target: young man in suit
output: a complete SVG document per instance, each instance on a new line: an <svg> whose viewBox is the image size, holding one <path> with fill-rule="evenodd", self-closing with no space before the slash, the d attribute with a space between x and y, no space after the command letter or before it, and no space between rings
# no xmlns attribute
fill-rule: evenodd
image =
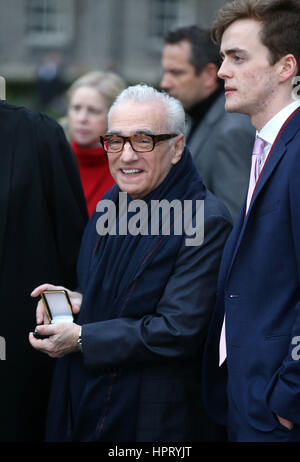
<svg viewBox="0 0 300 462"><path fill-rule="evenodd" d="M299 70L300 54L300 5L298 0L236 0L223 6L213 27L213 38L219 43L223 60L218 76L225 80L226 111L248 114L257 132L248 194L236 223L225 247L220 268L216 309L212 320L205 356L205 398L210 415L222 425L227 426L229 441L300 441L300 364L297 353L300 330L300 206L299 184L300 172L300 100L294 100L293 82Z"/></svg>
<svg viewBox="0 0 300 462"><path fill-rule="evenodd" d="M219 48L211 41L210 32L195 25L186 26L168 32L165 38L165 44L162 55L163 76L160 85L162 89L181 101L187 116L186 143L190 148L193 159L207 187L226 204L234 221L239 211L247 189L251 163L250 158L255 131L246 115L227 113L224 107L225 102L223 85L217 74L220 63Z"/></svg>

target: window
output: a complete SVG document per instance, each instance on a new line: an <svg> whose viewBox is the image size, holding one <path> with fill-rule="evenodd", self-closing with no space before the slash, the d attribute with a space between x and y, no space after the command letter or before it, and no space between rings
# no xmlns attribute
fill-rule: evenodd
<svg viewBox="0 0 300 462"><path fill-rule="evenodd" d="M151 10L150 15L151 19L150 24L150 39L159 46L161 40L167 31L175 27L177 23L178 19L179 9L179 0L151 0Z"/></svg>
<svg viewBox="0 0 300 462"><path fill-rule="evenodd" d="M73 33L73 0L26 0L25 4L26 6L25 14L26 20L26 40L29 45L42 46L61 46L66 44L71 40Z"/></svg>

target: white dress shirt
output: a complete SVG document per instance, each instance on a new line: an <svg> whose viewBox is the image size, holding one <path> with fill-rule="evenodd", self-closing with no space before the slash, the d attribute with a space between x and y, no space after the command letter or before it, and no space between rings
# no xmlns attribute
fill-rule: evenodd
<svg viewBox="0 0 300 462"><path fill-rule="evenodd" d="M279 112L271 119L267 122L261 130L256 132L256 135L263 139L266 143L262 156L262 162L261 160L260 170L262 170L269 153L273 144L277 137L279 132L286 121L290 116L300 105L300 98L288 105Z"/></svg>

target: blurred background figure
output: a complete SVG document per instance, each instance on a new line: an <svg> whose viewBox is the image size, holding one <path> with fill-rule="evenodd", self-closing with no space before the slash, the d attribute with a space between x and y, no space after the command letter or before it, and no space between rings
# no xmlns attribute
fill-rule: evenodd
<svg viewBox="0 0 300 462"><path fill-rule="evenodd" d="M86 74L75 81L69 89L67 94L68 104L68 113L67 115L65 129L78 163L82 183L87 204L88 212L90 217L98 202L104 194L114 183L114 181L110 173L106 151L100 145L100 135L105 135L107 128L107 115L110 107L114 100L125 87L125 83L119 75L110 72L94 71Z"/></svg>
<svg viewBox="0 0 300 462"><path fill-rule="evenodd" d="M64 84L62 76L62 71L61 67L62 63L62 55L58 52L52 52L45 55L42 63L38 70L37 85L37 109L40 110L56 114L62 114L64 109L64 99L63 101Z"/></svg>
<svg viewBox="0 0 300 462"><path fill-rule="evenodd" d="M226 204L234 220L240 209L247 190L250 171L250 160L255 132L247 116L240 114L230 114L225 111L225 101L223 85L217 75L220 63L219 49L211 40L209 30L203 29L196 25L192 25L172 30L166 34L162 57L163 76L160 85L162 89L181 101L187 114L187 122L186 143L190 148L193 159L207 187Z"/></svg>

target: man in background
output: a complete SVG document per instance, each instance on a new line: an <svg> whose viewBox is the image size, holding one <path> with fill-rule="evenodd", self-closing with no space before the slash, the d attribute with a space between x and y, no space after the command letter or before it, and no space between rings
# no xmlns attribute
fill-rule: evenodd
<svg viewBox="0 0 300 462"><path fill-rule="evenodd" d="M188 119L186 137L186 144L190 147L194 161L207 187L226 204L234 220L238 213L247 190L250 168L250 158L255 132L246 115L226 113L224 106L225 102L223 86L217 75L220 62L219 48L212 43L209 32L195 25L172 30L165 36L165 44L162 55L163 77L160 84L161 88L174 97L180 100L186 112Z"/></svg>

